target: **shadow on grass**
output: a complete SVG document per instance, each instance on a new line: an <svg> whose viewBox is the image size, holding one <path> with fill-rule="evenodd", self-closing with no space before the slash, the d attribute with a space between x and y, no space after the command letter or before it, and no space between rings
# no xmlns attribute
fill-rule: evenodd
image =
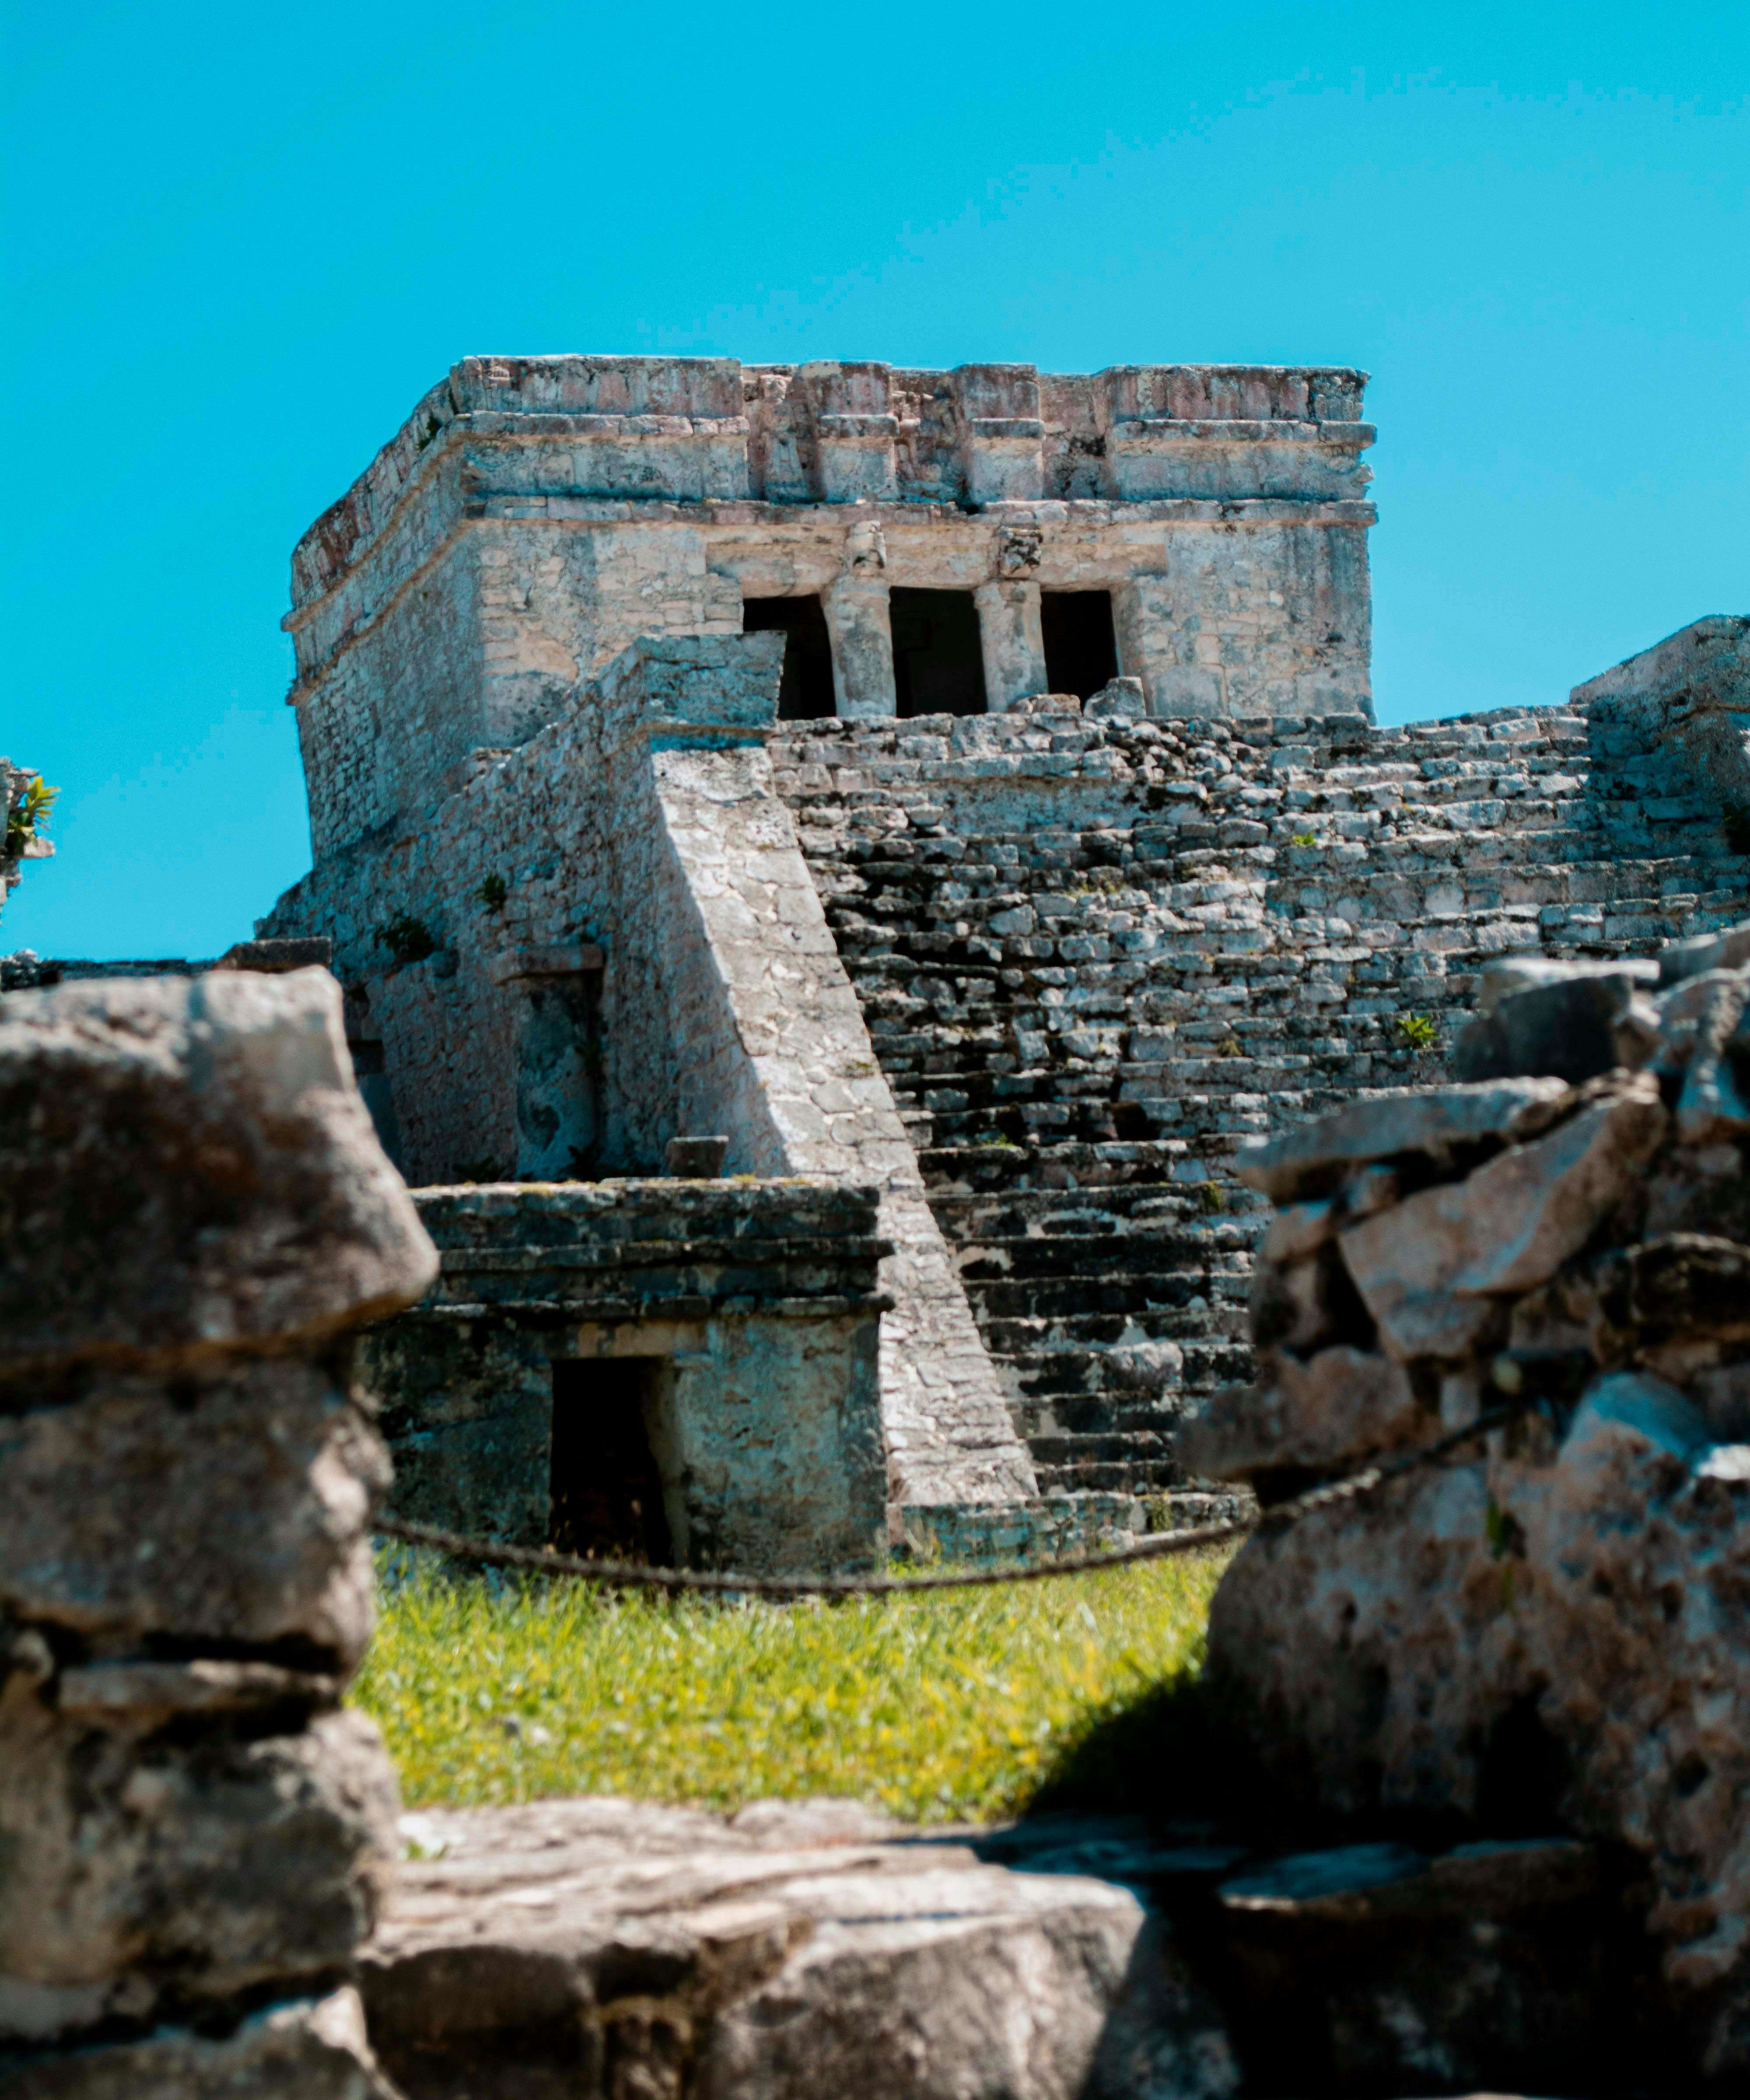
<svg viewBox="0 0 1750 2100"><path fill-rule="evenodd" d="M1259 1792L1252 1760L1200 1673L1185 1672L1108 1710L1063 1747L1021 1807L1025 1817L1065 1814L1136 1815L1154 1819L1191 1814L1201 1821L1257 1824Z"/></svg>

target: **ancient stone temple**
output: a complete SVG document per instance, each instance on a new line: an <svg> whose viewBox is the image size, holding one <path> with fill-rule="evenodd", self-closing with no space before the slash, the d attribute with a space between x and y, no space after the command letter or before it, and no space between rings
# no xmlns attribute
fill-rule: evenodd
<svg viewBox="0 0 1750 2100"><path fill-rule="evenodd" d="M826 913L835 884L809 862L767 747L777 727L916 723L919 750L946 748L944 731L1012 722L1007 743L968 745L969 779L1007 780L1031 806L979 817L1027 829L1043 813L1028 791L1035 752L1060 773L1066 717L1086 702L1116 725L1157 714L1338 716L1360 722L1369 705L1364 376L1348 370L1122 367L1088 378L984 365L923 373L875 363L746 368L730 360L465 360L419 404L401 434L307 536L293 558L298 720L315 867L261 930L328 938L348 990L355 1057L381 1129L415 1183L546 1182L659 1174L675 1138L726 1138L726 1169L755 1189L677 1234L651 1192L628 1198L644 1224L547 1195L468 1208L450 1198L446 1278L500 1265L492 1291L446 1282L424 1327L386 1336L377 1353L390 1419L404 1427L406 1497L425 1511L542 1533L568 1491L549 1472L565 1411L557 1395L578 1386L597 1427L616 1412L647 1479L639 1494L620 1482L621 1543L652 1542L651 1492L668 1453L663 1534L771 1559L782 1526L747 1521L750 1500L792 1511L789 1551L804 1562L876 1551L880 1529L840 1498L823 1530L804 1516L801 1467L755 1486L743 1460L725 1474L724 1431L682 1422L687 1357L717 1363L724 1348L774 1372L816 1471L884 1447L885 1502L948 1544L991 1543L990 1511L1028 1511L1008 1542L1137 1520L1087 1479L1078 1500L1038 1500L1037 1470L929 1200L915 1144L928 1104L909 1103L909 1128ZM879 1198L847 1298L844 1263L854 1251L780 1189L799 1174ZM875 1320L880 1260L879 1419L824 1427ZM1127 1359L1147 1387L1166 1361L1140 1328ZM553 1238L608 1233L604 1249L573 1245L556 1282ZM1131 770L1114 747L1095 758L1109 784Z"/></svg>
<svg viewBox="0 0 1750 2100"><path fill-rule="evenodd" d="M315 865L224 962L247 970L332 961L359 1088L443 1257L440 1283L366 1344L408 1513L509 1537L770 1565L857 1564L904 1533L956 1553L1040 1549L1208 1510L1212 1489L1184 1470L1178 1426L1250 1367L1245 1308L1263 1207L1232 1171L1236 1146L1365 1092L1432 1077L1496 957L1640 957L1742 915L1750 833L1746 620L1705 619L1555 704L1381 731L1370 721L1363 375L1349 370L1135 366L1068 377L1008 364L923 373L872 363L744 368L731 360L466 359L297 549L290 616ZM7 986L195 968L7 960Z"/></svg>
<svg viewBox="0 0 1750 2100"><path fill-rule="evenodd" d="M257 930L331 942L362 1088L421 1200L446 1258L439 1291L372 1347L410 1510L541 1538L572 1491L553 1472L569 1402L624 1424L619 1537L778 1553L772 1511L796 1507L792 1558L857 1557L871 1520L841 1498L804 1519L803 1475L869 1444L841 1412L873 1331L888 1526L971 1551L1139 1525L1146 1498L1193 1495L1173 1450L1178 1420L1248 1365L1243 1312L1259 1206L1230 1172L1236 1144L1355 1092L1426 1078L1493 955L1615 955L1726 923L1745 877L1729 809L1744 623L1705 620L1566 705L1380 733L1370 721L1363 375L1347 370L1143 367L1067 378L1007 365L919 373L873 364L743 368L730 360L465 360L298 548L291 615L315 867ZM704 1402L725 1350L791 1394L796 1440ZM669 1145L709 1135L741 1194L682 1199ZM795 1176L843 1189L849 1210L798 1209ZM625 1184L625 1197L586 1202L549 1185Z"/></svg>

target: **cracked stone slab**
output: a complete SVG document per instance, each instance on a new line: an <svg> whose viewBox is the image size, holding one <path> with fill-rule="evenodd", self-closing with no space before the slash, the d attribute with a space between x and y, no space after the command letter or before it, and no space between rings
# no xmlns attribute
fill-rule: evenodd
<svg viewBox="0 0 1750 2100"><path fill-rule="evenodd" d="M412 1858L364 1957L364 1992L372 2043L410 2100L588 2091L696 2092L704 2100L801 2100L829 2089L952 2100L975 2093L1026 2100L1149 2095L1215 2100L1238 2091L1238 2070L1219 2014L1132 1889L1084 1873L1024 1873L982 1860L960 1833L921 1838L846 1804L763 1803L728 1822L699 1811L590 1798L511 1808L434 1811L403 1819Z"/></svg>

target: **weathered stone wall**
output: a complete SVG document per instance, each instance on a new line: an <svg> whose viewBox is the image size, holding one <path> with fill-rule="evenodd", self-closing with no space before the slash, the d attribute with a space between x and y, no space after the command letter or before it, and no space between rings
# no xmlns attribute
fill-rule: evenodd
<svg viewBox="0 0 1750 2100"><path fill-rule="evenodd" d="M781 637L647 638L619 658L558 721L514 752L482 756L469 783L420 823L324 862L282 901L261 931L330 937L361 1041L373 1030L390 1082L404 1169L414 1181L436 1183L553 1169L527 1154L518 1094L534 985L600 974L599 1144L572 1172L651 1171L672 1136L713 1130L728 1136L730 1172L826 1174L882 1188L881 1233L894 1244L883 1279L895 1303L882 1331L883 1412L895 1506L1015 1500L1034 1485L923 1188L762 747L775 709ZM395 967L375 930L411 911L435 945L425 958ZM500 905L481 901L489 876L505 885Z"/></svg>
<svg viewBox="0 0 1750 2100"><path fill-rule="evenodd" d="M1329 711L1369 706L1369 614L1362 375L1346 369L1144 366L1054 377L1019 365L902 372L878 363L744 368L731 360L465 359L301 544L293 558L294 687L318 861L442 796L475 748L522 743L638 634L738 633L744 597L821 593L833 639L840 712L886 715L895 706L888 595L897 585L976 593L990 706L1002 709L1046 682L1038 629L1042 589L1111 590L1122 669L1140 678L1156 712Z"/></svg>
<svg viewBox="0 0 1750 2100"><path fill-rule="evenodd" d="M443 1260L440 1279L418 1306L371 1332L360 1374L377 1397L395 1467L398 1514L470 1533L539 1545L549 1538L549 1472L555 1361L633 1357L661 1362L651 1433L677 1563L764 1571L867 1566L885 1559L887 1491L878 1365L880 1240L875 1188L792 1180L771 1182L622 1181L603 1185L420 1190L414 1200Z"/></svg>
<svg viewBox="0 0 1750 2100"><path fill-rule="evenodd" d="M348 1977L394 1851L395 1777L373 1727L338 1705L372 1627L369 1502L386 1479L382 1447L350 1376L349 1330L417 1298L436 1260L351 1084L333 981L309 972L60 987L9 996L0 1023L0 2083L52 2095L209 2096L270 2089L347 2100L380 2093Z"/></svg>
<svg viewBox="0 0 1750 2100"><path fill-rule="evenodd" d="M1236 1145L1373 1088L1415 1081L1474 1008L1479 970L1499 955L1646 955L1661 940L1724 923L1742 906L1747 870L1714 798L1644 722L1606 706L1514 711L1382 732L1356 719L1165 721L1038 701L1039 712L976 719L782 724L769 746L775 772L942 1224L1046 1489L1166 1489L1182 1480L1171 1448L1181 1414L1247 1371L1244 1307L1260 1215L1231 1171Z"/></svg>
<svg viewBox="0 0 1750 2100"><path fill-rule="evenodd" d="M1650 1889L1640 1899L1681 2035L1676 2060L1726 2081L1750 2067L1750 925L1665 949L1658 964L1500 964L1460 1052L1495 1074L1474 1083L1358 1102L1244 1154L1241 1173L1276 1203L1252 1300L1259 1382L1221 1395L1191 1433L1188 1461L1213 1476L1251 1483L1265 1501L1410 1450L1505 1408L1510 1421L1440 1465L1250 1540L1223 1579L1211 1617L1211 1680L1236 1714L1274 1789L1351 1820L1501 1835L1567 1827L1633 1857Z"/></svg>

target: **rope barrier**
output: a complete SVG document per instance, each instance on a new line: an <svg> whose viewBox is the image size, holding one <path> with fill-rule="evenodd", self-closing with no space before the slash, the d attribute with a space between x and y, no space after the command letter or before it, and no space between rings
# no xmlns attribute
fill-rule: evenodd
<svg viewBox="0 0 1750 2100"><path fill-rule="evenodd" d="M381 1517L372 1527L377 1535L489 1565L581 1578L611 1588L744 1595L782 1599L909 1594L1043 1581L1178 1555L1227 1543L1259 1531L1285 1529L1307 1515L1364 1497L1404 1475L1438 1464L1454 1451L1505 1425L1523 1410L1501 1407L1404 1457L1372 1466L1338 1481L1318 1486L1251 1516L1148 1536L1127 1546L996 1568L909 1576L845 1574L795 1577L655 1568L497 1543L425 1524Z"/></svg>

